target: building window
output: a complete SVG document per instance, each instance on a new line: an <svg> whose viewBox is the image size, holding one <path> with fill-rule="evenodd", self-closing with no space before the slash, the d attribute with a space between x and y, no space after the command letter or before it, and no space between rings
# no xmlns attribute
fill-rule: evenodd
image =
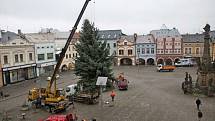
<svg viewBox="0 0 215 121"><path fill-rule="evenodd" d="M145 48L142 48L142 54L145 54Z"/></svg>
<svg viewBox="0 0 215 121"><path fill-rule="evenodd" d="M119 50L119 55L124 55L124 50Z"/></svg>
<svg viewBox="0 0 215 121"><path fill-rule="evenodd" d="M192 48L189 48L189 54L193 53L192 52Z"/></svg>
<svg viewBox="0 0 215 121"><path fill-rule="evenodd" d="M127 45L127 42L124 42L124 45Z"/></svg>
<svg viewBox="0 0 215 121"><path fill-rule="evenodd" d="M49 46L46 47L49 48Z"/></svg>
<svg viewBox="0 0 215 121"><path fill-rule="evenodd" d="M20 54L20 62L23 62L23 54Z"/></svg>
<svg viewBox="0 0 215 121"><path fill-rule="evenodd" d="M68 54L66 54L66 59L68 59Z"/></svg>
<svg viewBox="0 0 215 121"><path fill-rule="evenodd" d="M4 58L4 64L8 64L8 56L6 55L2 58Z"/></svg>
<svg viewBox="0 0 215 121"><path fill-rule="evenodd" d="M199 52L199 48L196 48L196 54L197 54L201 53Z"/></svg>
<svg viewBox="0 0 215 121"><path fill-rule="evenodd" d="M31 53L29 53L29 60L32 61L33 59L33 54Z"/></svg>
<svg viewBox="0 0 215 121"><path fill-rule="evenodd" d="M69 46L69 50L70 52L70 48Z"/></svg>
<svg viewBox="0 0 215 121"><path fill-rule="evenodd" d="M140 48L137 48L137 53L140 53Z"/></svg>
<svg viewBox="0 0 215 121"><path fill-rule="evenodd" d="M167 50L166 48L165 53L168 53L168 49Z"/></svg>
<svg viewBox="0 0 215 121"><path fill-rule="evenodd" d="M163 50L161 50L161 53L163 53Z"/></svg>
<svg viewBox="0 0 215 121"><path fill-rule="evenodd" d="M110 47L110 45L111 44L107 43L107 47Z"/></svg>
<svg viewBox="0 0 215 121"><path fill-rule="evenodd" d="M147 54L151 53L150 52L150 48L147 48L146 51Z"/></svg>
<svg viewBox="0 0 215 121"><path fill-rule="evenodd" d="M37 47L37 49L40 49L40 47Z"/></svg>
<svg viewBox="0 0 215 121"><path fill-rule="evenodd" d="M154 48L151 48L151 54L154 54Z"/></svg>
<svg viewBox="0 0 215 121"><path fill-rule="evenodd" d="M76 55L75 53L76 57L78 56L77 52Z"/></svg>
<svg viewBox="0 0 215 121"><path fill-rule="evenodd" d="M113 46L116 47L116 43L113 43Z"/></svg>
<svg viewBox="0 0 215 121"><path fill-rule="evenodd" d="M47 59L53 59L53 53L47 53Z"/></svg>
<svg viewBox="0 0 215 121"><path fill-rule="evenodd" d="M44 48L43 46L42 49Z"/></svg>
<svg viewBox="0 0 215 121"><path fill-rule="evenodd" d="M45 55L43 54L38 54L38 61L45 60Z"/></svg>
<svg viewBox="0 0 215 121"><path fill-rule="evenodd" d="M128 55L132 55L132 50L130 48L128 51Z"/></svg>
<svg viewBox="0 0 215 121"><path fill-rule="evenodd" d="M16 54L15 57L15 62L18 63L19 62L18 58L18 54Z"/></svg>
<svg viewBox="0 0 215 121"><path fill-rule="evenodd" d="M75 57L75 54L73 52L73 57Z"/></svg>
<svg viewBox="0 0 215 121"><path fill-rule="evenodd" d="M71 58L71 54L69 54L69 58Z"/></svg>
<svg viewBox="0 0 215 121"><path fill-rule="evenodd" d="M188 48L185 48L185 54L188 54Z"/></svg>
<svg viewBox="0 0 215 121"><path fill-rule="evenodd" d="M53 48L53 46L50 47Z"/></svg>

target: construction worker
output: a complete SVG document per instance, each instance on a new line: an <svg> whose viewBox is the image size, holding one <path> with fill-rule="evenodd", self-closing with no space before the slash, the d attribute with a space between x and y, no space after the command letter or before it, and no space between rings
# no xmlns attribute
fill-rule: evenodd
<svg viewBox="0 0 215 121"><path fill-rule="evenodd" d="M112 103L114 100L114 98L116 95L114 91L112 91L110 95L112 99Z"/></svg>

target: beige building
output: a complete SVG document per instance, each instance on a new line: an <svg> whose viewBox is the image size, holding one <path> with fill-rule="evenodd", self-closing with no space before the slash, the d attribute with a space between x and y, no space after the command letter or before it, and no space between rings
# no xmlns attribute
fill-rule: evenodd
<svg viewBox="0 0 215 121"><path fill-rule="evenodd" d="M2 69L2 65L0 63L0 87L4 86L3 85L3 78L1 77L3 77L2 73L3 75Z"/></svg>
<svg viewBox="0 0 215 121"><path fill-rule="evenodd" d="M187 35L182 35L183 39L183 57L189 57L198 58L202 57L204 49L204 35L202 34L185 34Z"/></svg>
<svg viewBox="0 0 215 121"><path fill-rule="evenodd" d="M117 42L117 63L118 67L120 65L135 65L136 61L135 63L135 47L134 36L122 36Z"/></svg>
<svg viewBox="0 0 215 121"><path fill-rule="evenodd" d="M16 82L28 79L31 79L36 77L36 69L35 56L34 45L22 37L19 36L14 33L13 35L3 33L4 36L1 38L0 47L0 65L2 65L3 79L3 85L6 85L12 83L16 83Z"/></svg>
<svg viewBox="0 0 215 121"><path fill-rule="evenodd" d="M79 40L80 36L80 33L75 33L71 42L65 54L65 56L62 62L60 67L61 71L67 70L71 70L74 69L75 63L75 59L78 55L76 50L75 45ZM58 32L55 36L55 43L58 44L56 43L61 43L59 47L64 47L69 36L70 32ZM58 51L57 54L57 61L59 57L59 55L61 51Z"/></svg>

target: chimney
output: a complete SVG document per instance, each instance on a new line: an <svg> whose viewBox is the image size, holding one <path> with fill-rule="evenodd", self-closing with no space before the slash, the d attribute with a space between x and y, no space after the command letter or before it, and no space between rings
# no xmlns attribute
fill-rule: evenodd
<svg viewBox="0 0 215 121"><path fill-rule="evenodd" d="M21 33L21 29L18 29L18 35L19 35L23 34Z"/></svg>

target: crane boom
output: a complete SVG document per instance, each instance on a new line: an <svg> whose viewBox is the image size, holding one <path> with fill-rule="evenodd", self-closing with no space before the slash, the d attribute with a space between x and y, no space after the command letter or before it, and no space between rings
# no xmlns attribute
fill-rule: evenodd
<svg viewBox="0 0 215 121"><path fill-rule="evenodd" d="M53 83L56 78L56 74L57 74L61 64L65 56L66 50L67 50L72 39L74 35L78 25L80 21L87 6L90 0L86 0L82 9L78 17L74 26L75 27L73 27L68 39L67 40L67 41L63 49L62 50L61 54L60 52L60 56L59 60L58 60L52 76L50 81L49 88L50 90L51 88Z"/></svg>

